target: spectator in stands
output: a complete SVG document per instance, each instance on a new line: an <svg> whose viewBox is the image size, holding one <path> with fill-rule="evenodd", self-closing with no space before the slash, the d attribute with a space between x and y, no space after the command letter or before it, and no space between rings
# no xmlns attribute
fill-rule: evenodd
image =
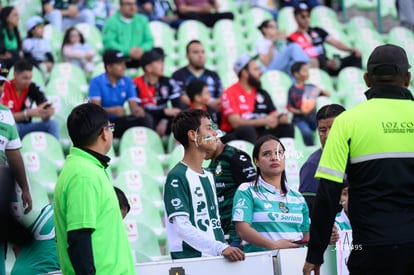
<svg viewBox="0 0 414 275"><path fill-rule="evenodd" d="M397 0L397 8L400 25L405 27L409 29L413 32L414 32L414 2L411 0Z"/></svg>
<svg viewBox="0 0 414 275"><path fill-rule="evenodd" d="M300 170L300 179L299 192L301 192L305 199L307 203L309 208L309 212L312 213L314 201L315 199L319 184L319 180L315 179L314 176L324 147L334 120L338 115L345 111L344 107L338 104L329 104L331 105L326 105L319 109L316 115L318 133L320 142L322 147L310 155L306 162L302 166Z"/></svg>
<svg viewBox="0 0 414 275"><path fill-rule="evenodd" d="M11 271L11 275L32 274L44 274L46 273L60 270L60 267L56 249L55 228L54 223L53 204L49 202L41 211L41 212L34 222L29 227L29 229L35 237L34 241L30 245L19 247L14 246L13 250L16 254L16 260ZM115 192L118 199L119 205L121 211L122 219L126 216L130 210L130 205L123 191L117 187L114 187Z"/></svg>
<svg viewBox="0 0 414 275"><path fill-rule="evenodd" d="M337 75L340 70L345 67L353 66L361 68L362 65L361 60L361 52L357 49L349 46L330 35L324 29L317 27L310 27L309 22L310 10L306 4L303 3L295 7L294 12L294 16L298 26L298 30L289 35L288 39L293 42L295 42L300 45L307 55L312 59L316 59L318 62L321 69L326 71L331 75ZM329 58L326 54L324 46L325 42L340 50L352 53L348 56L343 58L337 56Z"/></svg>
<svg viewBox="0 0 414 275"><path fill-rule="evenodd" d="M195 78L189 82L186 88L186 93L190 100L190 105L189 103L190 108L196 109L200 109L204 110L208 112L212 120L215 124L220 125L221 121L221 112L217 111L208 105L210 101L211 95L210 91L208 89L208 85L202 80Z"/></svg>
<svg viewBox="0 0 414 275"><path fill-rule="evenodd" d="M153 21L158 20L168 24L172 27L177 28L183 20L179 18L175 10L171 6L170 2L163 0L137 0L138 5L140 13L144 14L148 19L148 20Z"/></svg>
<svg viewBox="0 0 414 275"><path fill-rule="evenodd" d="M186 46L186 57L188 61L188 65L181 68L176 71L172 74L172 78L179 84L183 92L185 91L187 86L191 80L196 78L202 80L207 83L209 90L211 94L211 102L209 102L209 105L218 111L220 108L220 98L223 91L223 88L221 80L218 74L215 72L206 68L205 67L206 59L205 50L202 44L199 40L191 40ZM189 105L190 102L187 95L183 94L182 100L184 104Z"/></svg>
<svg viewBox="0 0 414 275"><path fill-rule="evenodd" d="M91 9L95 17L95 23L96 27L101 31L107 19L115 13L116 8L114 4L114 1L108 0L90 0L86 2L87 6Z"/></svg>
<svg viewBox="0 0 414 275"><path fill-rule="evenodd" d="M61 50L62 55L65 62L69 62L80 67L89 75L92 73L94 66L94 62L93 60L96 54L94 50L90 45L86 43L83 35L80 31L73 27L67 29L64 35Z"/></svg>
<svg viewBox="0 0 414 275"><path fill-rule="evenodd" d="M25 214L29 213L32 208L32 200L29 187L27 180L22 157L20 153L21 144L15 124L13 116L9 109L0 103L0 114L1 118L0 125L0 137L1 141L0 152L0 222L0 274L6 274L5 269L5 243L10 242L25 244L31 241L31 234L21 224L17 222L12 211L11 204L16 195L15 181L23 191L21 197ZM3 93L4 85L7 81L8 70L0 63L0 97Z"/></svg>
<svg viewBox="0 0 414 275"><path fill-rule="evenodd" d="M227 242L232 246L239 247L241 246L241 241L236 232L236 230L231 218L232 217L233 201L236 190L243 183L253 181L256 177L256 171L252 164L252 162L249 154L230 145L218 141L216 150L207 152L207 156L206 159L212 159L207 169L214 175L221 223Z"/></svg>
<svg viewBox="0 0 414 275"><path fill-rule="evenodd" d="M222 123L220 128L227 133L222 139L223 143L236 139L241 139L254 143L259 136L270 134L280 137L294 137L294 128L288 121L288 114L279 114L269 94L261 88L261 81L260 83L261 72L260 68L256 61L248 55L242 55L235 61L234 70L239 78L238 82L234 84L224 91L221 100Z"/></svg>
<svg viewBox="0 0 414 275"><path fill-rule="evenodd" d="M12 111L17 127L21 139L27 134L31 132L38 131L46 132L52 135L57 139L59 139L59 125L52 117L55 111L53 107L46 97L44 93L40 87L32 81L32 73L33 65L28 60L20 59L14 64L14 75L13 79L5 84L4 92L1 98L2 104L8 107ZM41 122L33 122L32 118L40 118ZM33 103L36 103L36 107L32 107Z"/></svg>
<svg viewBox="0 0 414 275"><path fill-rule="evenodd" d="M234 15L230 12L219 12L219 4L217 0L173 0L177 8L178 14L181 19L187 20L191 19L193 20L197 20L203 23L208 27L213 27L215 23L219 20L224 19L233 19Z"/></svg>
<svg viewBox="0 0 414 275"><path fill-rule="evenodd" d="M0 12L0 62L2 62L6 69L10 69L14 64L21 56L21 41L20 34L18 29L19 21L19 17L17 9L12 6L8 6L3 8Z"/></svg>
<svg viewBox="0 0 414 275"><path fill-rule="evenodd" d="M95 17L93 13L86 5L87 1L73 0L42 0L43 13L45 18L49 21L51 25L62 31L64 31L78 23L86 23L92 26L95 26Z"/></svg>
<svg viewBox="0 0 414 275"><path fill-rule="evenodd" d="M60 270L60 267L56 250L56 246L53 209L53 203L45 205L38 216L28 228L35 238L30 245L20 247L14 245L13 250L16 255L16 260L11 271L11 275L30 274L44 274L46 273Z"/></svg>
<svg viewBox="0 0 414 275"><path fill-rule="evenodd" d="M164 60L165 56L163 50L160 48L153 48L153 49L144 53L141 58L141 65L144 71L143 75L135 78L133 81L136 87L139 103L152 117L154 121L154 125L157 133L162 137L170 133L170 125L173 119L181 110L180 88L173 79L164 76ZM172 108L167 105L171 102Z"/></svg>
<svg viewBox="0 0 414 275"><path fill-rule="evenodd" d="M125 72L126 68L125 63L125 58L122 52L114 50L106 50L103 55L103 60L105 68L105 72L91 79L89 87L89 98L92 103L102 106L109 116L110 122L116 125L114 133L114 137L120 138L122 135L128 128L136 126L143 126L153 128L153 120L138 103L138 99L135 86L130 78L125 76ZM130 113L128 116L124 107L125 102L128 102Z"/></svg>
<svg viewBox="0 0 414 275"><path fill-rule="evenodd" d="M329 93L312 84L304 84L309 78L309 65L302 62L297 62L292 65L291 71L296 80L296 81L290 88L288 92L288 103L287 108L293 115L293 123L300 129L305 145L310 146L314 145L314 132L317 126L316 115L316 101L318 96L329 96Z"/></svg>
<svg viewBox="0 0 414 275"><path fill-rule="evenodd" d="M310 222L308 208L304 199L300 193L289 188L286 177L285 166L285 149L282 143L275 136L267 135L258 139L255 144L253 151L253 160L257 168L257 177L255 181L247 182L240 185L234 197L232 219L235 224L237 233L241 239L245 242L244 251L251 252L289 248L298 248L300 245L293 242L308 238L309 234L309 226Z"/></svg>
<svg viewBox="0 0 414 275"><path fill-rule="evenodd" d="M294 62L303 62L308 63L310 60L299 45L295 43L290 43L286 45L286 40L284 35L278 32L277 22L274 20L265 20L258 28L261 32L263 36L256 42L256 51L259 55L259 59L261 63L262 71L265 72L269 70L279 70L291 75L291 67Z"/></svg>
<svg viewBox="0 0 414 275"><path fill-rule="evenodd" d="M49 41L43 38L44 28L44 20L39 16L32 17L26 22L27 36L22 43L22 48L24 55L24 57L32 62L32 64L40 68L46 76L52 70L54 62L54 58L52 54L52 49Z"/></svg>
<svg viewBox="0 0 414 275"><path fill-rule="evenodd" d="M280 8L287 7L296 7L302 3L306 4L311 9L317 6L321 5L319 0L279 0L279 6ZM324 2L326 1L327 2L326 0Z"/></svg>
<svg viewBox="0 0 414 275"><path fill-rule="evenodd" d="M54 193L54 217L57 249L59 260L63 274L122 274L131 275L136 273L133 257L126 230L120 211L116 193L106 170L110 159L106 155L112 146L114 125L110 123L108 114L103 108L95 104L85 103L75 107L68 116L67 123L68 132L73 144L69 155L59 176Z"/></svg>
<svg viewBox="0 0 414 275"><path fill-rule="evenodd" d="M149 25L148 20L142 15L137 13L138 9L137 8L136 0L120 0L120 10L117 12L107 20L103 28L103 43L106 50L108 49L117 50L123 53L127 59L127 63L126 61L127 68L136 68L140 66L139 62L144 52L152 49L154 40Z"/></svg>
<svg viewBox="0 0 414 275"><path fill-rule="evenodd" d="M255 7L259 7L271 13L274 20L277 20L278 12L276 2L276 0L250 0L250 6Z"/></svg>
<svg viewBox="0 0 414 275"><path fill-rule="evenodd" d="M207 112L197 109L189 109L181 112L173 119L172 130L174 137L184 146L184 157L168 174L164 188L164 198L167 220L166 225L170 254L173 259L190 258L206 256L223 256L231 261L244 260L244 253L239 248L227 246L221 226L213 175L202 167L207 151L215 151L217 144L218 138Z"/></svg>

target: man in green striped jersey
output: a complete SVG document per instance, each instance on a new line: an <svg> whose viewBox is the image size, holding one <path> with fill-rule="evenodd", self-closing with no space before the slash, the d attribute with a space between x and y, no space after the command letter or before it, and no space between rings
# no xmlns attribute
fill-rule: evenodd
<svg viewBox="0 0 414 275"><path fill-rule="evenodd" d="M227 246L221 226L213 175L201 167L208 151L215 151L217 144L217 133L214 129L207 112L199 109L190 109L181 112L174 119L172 125L172 131L176 140L184 146L184 158L168 174L164 189L164 201L167 218L166 227L170 253L173 259L189 258L207 256L218 256L222 255L231 261L244 260L244 254L239 248Z"/></svg>

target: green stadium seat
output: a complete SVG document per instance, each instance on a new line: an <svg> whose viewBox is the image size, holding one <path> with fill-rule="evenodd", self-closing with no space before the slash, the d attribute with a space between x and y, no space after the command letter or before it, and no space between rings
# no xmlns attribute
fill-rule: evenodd
<svg viewBox="0 0 414 275"><path fill-rule="evenodd" d="M163 143L159 135L153 130L149 128L145 127L133 127L125 131L121 138L120 143L119 150L121 154L124 150L132 146L144 146L156 153L161 158L165 154L164 150Z"/></svg>
<svg viewBox="0 0 414 275"><path fill-rule="evenodd" d="M175 34L175 30L165 23L160 21L151 21L149 24L152 33L154 38L154 47L162 47L168 57L175 59L176 57L176 47Z"/></svg>
<svg viewBox="0 0 414 275"><path fill-rule="evenodd" d="M35 151L43 155L50 160L55 163L56 170L59 171L62 169L65 159L63 150L60 143L56 138L49 134L45 132L31 132L24 137L22 141L22 152L29 151Z"/></svg>
<svg viewBox="0 0 414 275"><path fill-rule="evenodd" d="M43 186L47 191L50 196L53 194L57 179L58 175L55 167L55 163L51 159L47 158L43 155L33 150L31 151L25 151L22 147L22 156L28 180L30 185L34 188L39 185Z"/></svg>
<svg viewBox="0 0 414 275"><path fill-rule="evenodd" d="M125 193L129 201L131 208L130 212L128 213L127 218L132 220L139 221L144 224L151 228L157 237L159 244L166 244L166 230L163 224L163 219L161 215L157 206L149 199L145 198L145 196L134 193Z"/></svg>
<svg viewBox="0 0 414 275"><path fill-rule="evenodd" d="M128 238L131 246L136 263L140 263L149 262L159 259L161 256L161 252L157 237L153 231L150 227L133 219L127 218L124 222L127 229Z"/></svg>
<svg viewBox="0 0 414 275"><path fill-rule="evenodd" d="M179 27L176 34L177 36L177 41L178 61L183 57L185 62L185 52L187 43L195 39L201 41L205 49L207 55L211 55L212 50L211 47L210 29L200 22L195 20L185 20Z"/></svg>
<svg viewBox="0 0 414 275"><path fill-rule="evenodd" d="M152 176L150 172L142 172L137 169L132 170L124 170L118 173L114 181L113 180L114 185L122 189L125 193L132 194L136 193L141 195L152 201L157 207L160 211L160 213L164 213L164 206L160 191L159 186L158 180Z"/></svg>
<svg viewBox="0 0 414 275"><path fill-rule="evenodd" d="M287 36L297 30L297 24L295 18L294 19L293 7L283 7L283 8L279 10L278 17L278 27L280 32L285 32Z"/></svg>
<svg viewBox="0 0 414 275"><path fill-rule="evenodd" d="M54 26L50 24L46 24L44 29L44 33L43 37L49 42L52 48L52 53L55 59L55 62L59 62L63 60L62 54L61 53L61 49L64 36L64 33L60 30Z"/></svg>
<svg viewBox="0 0 414 275"><path fill-rule="evenodd" d="M253 150L254 146L253 144L247 141L243 140L233 140L227 143L227 144L239 149L245 152L251 156L252 157Z"/></svg>
<svg viewBox="0 0 414 275"><path fill-rule="evenodd" d="M86 23L76 23L75 28L81 32L85 39L85 42L91 46L98 54L98 55L103 53L103 47L102 36L101 32L97 27L90 25Z"/></svg>
<svg viewBox="0 0 414 275"><path fill-rule="evenodd" d="M275 70L269 70L262 75L261 79L263 87L271 96L276 107L280 112L287 112L286 108L288 97L288 91L292 84L290 77L285 73L281 71Z"/></svg>

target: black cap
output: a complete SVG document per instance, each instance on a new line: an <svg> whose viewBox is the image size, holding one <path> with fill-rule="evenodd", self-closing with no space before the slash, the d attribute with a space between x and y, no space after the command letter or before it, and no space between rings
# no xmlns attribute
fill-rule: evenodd
<svg viewBox="0 0 414 275"><path fill-rule="evenodd" d="M376 47L369 57L367 65L368 73L372 75L395 75L407 73L409 68L411 67L409 64L406 52L403 48L392 44L387 44Z"/></svg>
<svg viewBox="0 0 414 275"><path fill-rule="evenodd" d="M302 2L300 3L296 6L294 8L294 15L300 14L303 11L307 11L309 12L310 10L307 4Z"/></svg>
<svg viewBox="0 0 414 275"><path fill-rule="evenodd" d="M117 50L106 50L103 55L103 61L105 65L117 63L121 62L125 62L125 57L123 53Z"/></svg>
<svg viewBox="0 0 414 275"><path fill-rule="evenodd" d="M162 60L166 57L165 56L163 49L158 47L154 47L154 48L148 51L144 52L140 60L140 64L143 68L144 67L149 64L150 64L155 61Z"/></svg>

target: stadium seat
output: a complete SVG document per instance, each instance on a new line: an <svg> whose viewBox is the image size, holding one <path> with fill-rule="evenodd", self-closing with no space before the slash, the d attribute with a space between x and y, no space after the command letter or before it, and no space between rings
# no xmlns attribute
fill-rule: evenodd
<svg viewBox="0 0 414 275"><path fill-rule="evenodd" d="M86 93L88 88L87 85L87 79L85 75L85 72L79 67L73 64L66 62L61 63L55 64L49 76L49 81L52 81L58 79L64 79L77 84L79 89Z"/></svg>
<svg viewBox="0 0 414 275"><path fill-rule="evenodd" d="M163 224L163 219L161 215L157 206L149 199L136 193L126 193L131 206L131 210L128 214L128 219L132 219L144 224L148 226L154 232L157 237L159 244L165 244L166 240L166 232L165 228Z"/></svg>
<svg viewBox="0 0 414 275"><path fill-rule="evenodd" d="M159 47L163 48L163 49L166 54L168 58L171 58L175 60L177 56L176 51L175 30L165 23L160 21L151 21L149 24L152 33L154 38L154 47Z"/></svg>
<svg viewBox="0 0 414 275"><path fill-rule="evenodd" d="M27 176L30 184L32 188L36 188L39 184L45 188L50 196L53 194L57 179L58 175L55 166L55 164L52 160L47 158L43 155L35 151L22 151L22 156Z"/></svg>
<svg viewBox="0 0 414 275"><path fill-rule="evenodd" d="M248 52L247 45L247 39L243 36L242 31L238 25L231 20L219 20L214 26L212 30L212 34L214 47L215 50L214 55L216 63L226 62L226 60L232 57L234 59L240 55Z"/></svg>
<svg viewBox="0 0 414 275"><path fill-rule="evenodd" d="M164 206L160 190L158 184L158 180L152 176L150 172L142 172L137 169L132 170L124 170L118 173L113 183L127 194L139 194L142 196L144 196L155 204L160 211L160 213L164 213Z"/></svg>
<svg viewBox="0 0 414 275"><path fill-rule="evenodd" d="M161 160L165 153L163 143L159 135L153 130L149 128L145 127L133 127L125 131L121 138L120 142L119 149L120 154L126 149L132 146L142 146L146 147L156 153Z"/></svg>
<svg viewBox="0 0 414 275"><path fill-rule="evenodd" d="M53 95L57 95L61 96L65 99L64 103L69 103L73 105L77 105L78 104L86 101L86 96L88 87L87 84L76 83L74 80L64 79L63 77L58 79L50 80L46 87L45 92L47 96Z"/></svg>
<svg viewBox="0 0 414 275"><path fill-rule="evenodd" d="M63 60L63 58L61 52L62 42L63 44L64 33L60 30L54 26L50 24L46 24L44 29L44 33L43 37L49 42L52 48L52 53L55 59L55 62L59 62Z"/></svg>
<svg viewBox="0 0 414 275"><path fill-rule="evenodd" d="M21 37L22 38L26 37L27 32L26 25L27 20L36 15L41 15L42 11L42 6L40 2L39 1L23 0L17 0L19 1L14 1L14 4L10 3L7 5L14 5L14 7L18 10L19 16L19 25L18 27ZM4 2L3 7L7 6ZM11 2L13 1L9 1L7 2Z"/></svg>
<svg viewBox="0 0 414 275"><path fill-rule="evenodd" d="M308 83L310 83L322 89L328 91L334 98L336 95L336 91L333 84L332 79L328 74L328 73L318 68L310 68L309 71L309 78Z"/></svg>
<svg viewBox="0 0 414 275"><path fill-rule="evenodd" d="M264 9L257 7L253 7L249 9L245 15L245 20L244 20L246 25L250 30L258 27L263 21L273 19L273 18L272 14L268 11Z"/></svg>
<svg viewBox="0 0 414 275"><path fill-rule="evenodd" d="M252 156L254 146L253 144L247 141L241 140L233 140L227 143L227 144L234 147L239 149L247 153L251 158Z"/></svg>
<svg viewBox="0 0 414 275"><path fill-rule="evenodd" d="M163 165L160 161L156 154L153 153L153 151L146 147L140 146L131 146L121 152L119 156L117 171L119 173L125 170L138 169L142 172L150 172L158 181L160 190L163 188L165 178Z"/></svg>
<svg viewBox="0 0 414 275"><path fill-rule="evenodd" d="M300 132L298 136L295 131L295 138L280 138L281 143L285 146L285 169L289 187L298 190L299 184L299 171L300 169L299 164L299 160L302 156L300 147L298 148L297 144L301 143L302 137Z"/></svg>
<svg viewBox="0 0 414 275"><path fill-rule="evenodd" d="M103 53L103 47L102 36L101 32L97 27L90 25L86 23L76 23L75 28L81 32L85 39L85 42L91 46L98 54L98 56Z"/></svg>
<svg viewBox="0 0 414 275"><path fill-rule="evenodd" d="M280 32L284 32L287 36L288 35L292 33L297 30L297 24L295 18L294 19L293 7L284 7L278 11L278 28Z"/></svg>
<svg viewBox="0 0 414 275"><path fill-rule="evenodd" d="M275 105L279 112L286 112L286 108L288 97L288 91L292 84L290 77L285 73L281 71L275 70L271 70L264 73L261 78L262 84L264 89L269 93L272 98Z"/></svg>
<svg viewBox="0 0 414 275"><path fill-rule="evenodd" d="M159 259L161 256L161 252L157 237L153 231L150 227L133 219L127 217L124 222L127 229L128 238L135 258L135 263L140 263L153 261Z"/></svg>
<svg viewBox="0 0 414 275"><path fill-rule="evenodd" d="M195 20L185 20L179 27L176 34L177 36L177 42L178 60L183 59L185 60L185 54L186 46L188 42L195 39L201 41L205 49L207 55L211 55L212 50L211 47L210 29L200 22Z"/></svg>
<svg viewBox="0 0 414 275"><path fill-rule="evenodd" d="M24 137L22 141L22 152L35 151L43 155L50 160L55 163L56 170L59 171L62 169L65 159L63 150L59 141L54 137L48 133L44 132L31 132Z"/></svg>

